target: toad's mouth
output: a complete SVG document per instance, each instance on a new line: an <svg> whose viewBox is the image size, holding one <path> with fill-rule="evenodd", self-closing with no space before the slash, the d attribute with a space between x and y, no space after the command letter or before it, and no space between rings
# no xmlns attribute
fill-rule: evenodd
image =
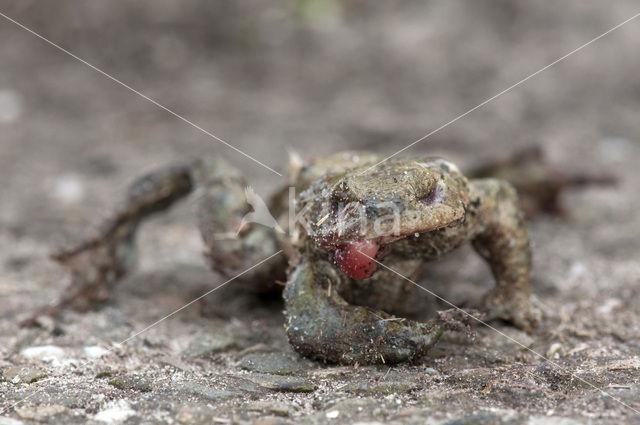
<svg viewBox="0 0 640 425"><path fill-rule="evenodd" d="M370 277L375 271L377 267L377 263L376 259L381 259L387 252L387 245L381 244L380 237L376 239L370 239L354 241L336 246L334 257L335 262L345 274L354 279L364 279Z"/></svg>

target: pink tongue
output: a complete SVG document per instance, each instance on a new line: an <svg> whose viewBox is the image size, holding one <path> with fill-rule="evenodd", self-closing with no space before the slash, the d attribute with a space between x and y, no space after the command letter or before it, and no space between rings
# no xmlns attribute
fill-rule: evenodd
<svg viewBox="0 0 640 425"><path fill-rule="evenodd" d="M357 279L362 279L370 277L376 269L376 263L370 258L375 258L380 246L374 239L357 241L346 244L339 245L335 252L334 259L336 263L342 270L346 274L352 278Z"/></svg>

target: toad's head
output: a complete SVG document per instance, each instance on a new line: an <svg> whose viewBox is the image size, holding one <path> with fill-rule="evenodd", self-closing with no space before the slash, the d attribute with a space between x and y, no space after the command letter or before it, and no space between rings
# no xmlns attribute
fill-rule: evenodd
<svg viewBox="0 0 640 425"><path fill-rule="evenodd" d="M464 219L468 197L468 183L454 164L439 158L427 158L420 160L391 160L372 167L368 164L334 175L326 176L313 183L300 197L300 203L305 212L306 228L317 246L335 250L335 261L347 275L353 278L368 278L375 270L375 258L385 252L387 245L412 235L430 232L460 223Z"/></svg>

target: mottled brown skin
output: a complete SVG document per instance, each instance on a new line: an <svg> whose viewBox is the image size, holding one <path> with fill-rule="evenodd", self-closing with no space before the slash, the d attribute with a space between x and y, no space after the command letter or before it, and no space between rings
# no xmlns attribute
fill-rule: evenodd
<svg viewBox="0 0 640 425"><path fill-rule="evenodd" d="M68 290L58 303L39 312L54 315L64 306L84 310L107 299L115 284L134 264L136 230L143 219L165 209L194 190L199 194L199 225L207 250L204 254L212 268L226 276L233 277L282 249L286 255L280 255L242 275L238 280L264 287L272 287L275 281L285 280L286 329L291 344L298 352L315 359L350 364L406 361L422 356L438 339L445 329L465 329L465 313L451 310L423 323L392 317L384 311L398 311L415 285L400 276L416 281L425 264L469 241L491 267L497 285L480 304L488 319L501 318L528 330L535 326L536 316L529 304L531 256L528 234L514 188L505 181L488 178L468 181L453 164L442 159L390 160L371 168L381 158L375 154L346 152L292 167L288 183L296 188L299 221L285 236L255 222L242 228L237 239L220 236L235 233L244 215L251 210L244 196L245 183L240 173L221 159L199 160L159 170L134 182L125 202L95 236L73 249L59 253L54 258L70 269L72 281ZM375 272L367 279L350 278L334 262L335 247L361 240L375 240L386 252ZM275 194L269 208L285 230L288 222L287 187ZM364 218L351 213L360 207L366 207ZM385 219L390 208L395 212L398 221Z"/></svg>

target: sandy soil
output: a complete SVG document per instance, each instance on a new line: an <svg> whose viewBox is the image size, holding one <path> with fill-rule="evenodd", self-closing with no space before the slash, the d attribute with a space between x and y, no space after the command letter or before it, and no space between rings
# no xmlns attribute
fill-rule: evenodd
<svg viewBox="0 0 640 425"><path fill-rule="evenodd" d="M280 177L0 17L0 395L0 424L55 423L383 423L482 424L505 423L640 423L640 262L640 167L640 87L640 20L631 22L406 151L404 155L441 154L465 167L539 143L560 169L616 174L621 181L616 188L596 188L565 194L568 219L544 217L530 223L535 252L535 296L546 314L542 328L532 336L498 323L497 329L553 361L547 362L489 328L478 328L475 340L448 334L430 356L416 364L391 367L337 367L307 362L290 352L282 327L281 303L231 285L107 353L99 351L138 332L223 281L205 267L190 201L143 227L138 271L123 282L112 302L89 314L66 312L60 321L40 329L20 329L17 322L64 290L68 277L47 257L54 248L80 239L106 216L135 175L189 156L223 155L240 168L260 194L279 185ZM391 154L640 11L635 1L406 1L374 4L355 0L301 0L288 2L144 1L114 3L74 1L0 1L1 11L280 172L286 168L288 148L310 157L346 149L368 149ZM489 271L467 249L434 264L431 287L455 301L463 294L480 294L490 283Z"/></svg>

